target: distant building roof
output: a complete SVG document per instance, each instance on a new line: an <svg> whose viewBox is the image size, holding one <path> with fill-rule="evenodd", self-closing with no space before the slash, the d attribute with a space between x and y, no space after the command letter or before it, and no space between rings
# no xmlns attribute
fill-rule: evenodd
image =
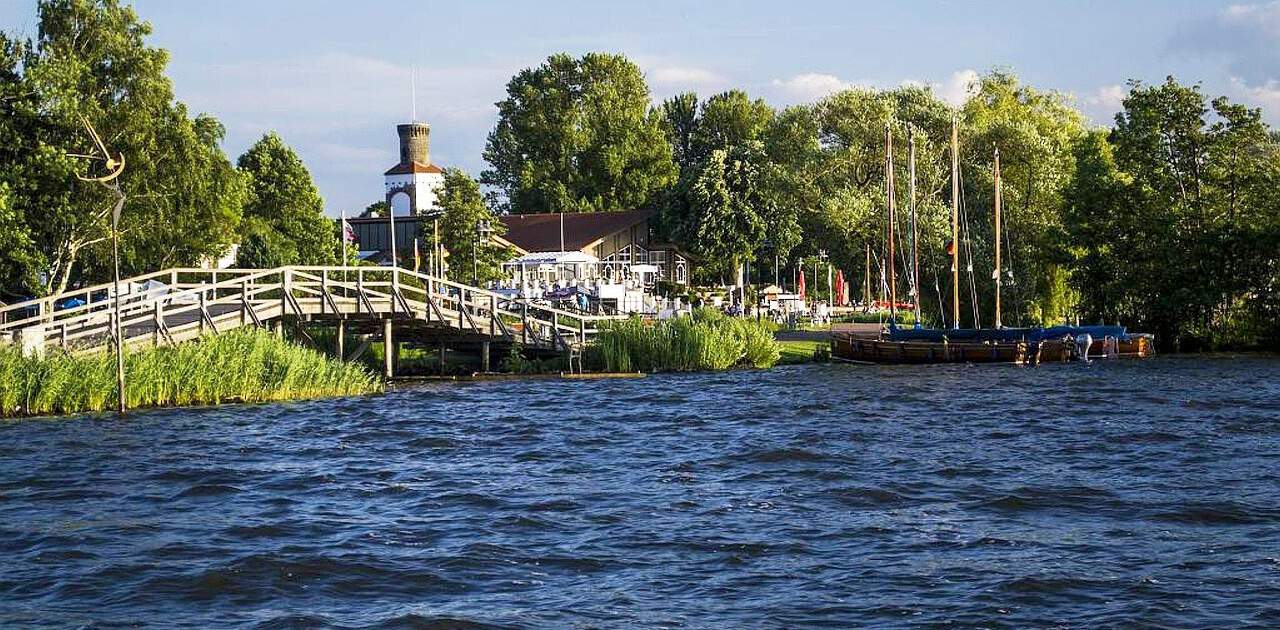
<svg viewBox="0 0 1280 630"><path fill-rule="evenodd" d="M403 163L396 165L384 173L384 176L391 175L413 174L424 173L442 173L443 169L432 164L425 164L416 162Z"/></svg>
<svg viewBox="0 0 1280 630"><path fill-rule="evenodd" d="M610 235L641 223L655 214L651 210L581 213L548 213L503 215L499 217L507 229L501 238L526 252L550 252L561 251L561 219L563 215L564 235L564 251L580 250Z"/></svg>

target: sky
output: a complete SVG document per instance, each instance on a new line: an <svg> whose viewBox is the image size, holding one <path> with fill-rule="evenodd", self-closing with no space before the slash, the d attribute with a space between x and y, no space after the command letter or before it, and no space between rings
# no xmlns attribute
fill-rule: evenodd
<svg viewBox="0 0 1280 630"><path fill-rule="evenodd" d="M891 87L908 82L929 83L942 98L958 103L972 78L995 67L1008 69L1033 86L1068 93L1096 125L1110 123L1131 79L1157 83L1170 73L1185 83L1201 83L1205 92L1262 107L1270 124L1280 124L1280 1L1237 3L1208 0L919 1L593 1L273 0L133 0L137 13L154 26L149 43L169 50L175 95L194 112L210 112L226 125L225 151L234 159L267 131L276 130L303 157L326 201L328 214L355 213L382 197L382 173L398 160L395 125L413 117L412 85L416 84L416 117L431 124L431 162L479 174L485 166L482 151L508 80L521 69L538 65L551 53L603 51L625 54L643 69L655 101L690 89L704 96L737 87L776 106L808 102L848 86ZM35 0L0 0L0 29L33 37L37 29Z"/></svg>

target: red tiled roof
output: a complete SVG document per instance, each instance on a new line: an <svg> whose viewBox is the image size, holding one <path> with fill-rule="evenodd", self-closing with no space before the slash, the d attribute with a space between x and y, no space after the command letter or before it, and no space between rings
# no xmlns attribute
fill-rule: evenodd
<svg viewBox="0 0 1280 630"><path fill-rule="evenodd" d="M383 175L395 175L425 173L443 173L441 168L432 164L425 164L418 162L406 163L399 164L386 171Z"/></svg>
<svg viewBox="0 0 1280 630"><path fill-rule="evenodd" d="M651 217L653 212L649 210L582 213L564 213L564 250L569 251L579 250L600 239L638 224ZM507 229L502 238L527 252L559 251L561 247L560 240L560 215L555 213L503 215L499 217Z"/></svg>

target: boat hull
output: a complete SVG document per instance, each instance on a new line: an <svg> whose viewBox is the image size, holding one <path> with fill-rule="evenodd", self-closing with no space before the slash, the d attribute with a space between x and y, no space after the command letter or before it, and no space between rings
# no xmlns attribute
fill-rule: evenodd
<svg viewBox="0 0 1280 630"><path fill-rule="evenodd" d="M831 350L833 357L848 361L883 364L983 363L1025 364L1031 362L1030 344L1021 341L992 343L972 342L944 343L908 341L893 341L875 338L859 337L845 333L832 333Z"/></svg>
<svg viewBox="0 0 1280 630"><path fill-rule="evenodd" d="M835 332L831 338L831 353L834 358L852 362L880 364L998 363L1022 365L1055 362L1066 362L1079 359L1080 349L1072 339L1050 340L1035 342L1018 341L972 342L894 341L881 338L861 337L848 333ZM1089 359L1131 358L1147 358L1155 355L1151 336L1135 335L1126 339L1108 338L1094 343L1089 350Z"/></svg>

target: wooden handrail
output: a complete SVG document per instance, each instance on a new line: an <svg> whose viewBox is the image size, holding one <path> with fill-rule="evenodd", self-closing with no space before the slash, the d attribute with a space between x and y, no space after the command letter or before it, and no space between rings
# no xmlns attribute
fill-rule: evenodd
<svg viewBox="0 0 1280 630"><path fill-rule="evenodd" d="M352 306L354 312L390 310L394 314L440 319L442 324L477 333L513 337L506 322L524 321L522 339L554 344L570 336L580 341L599 331L599 322L617 320L622 316L586 315L505 296L496 292L405 269L380 267L288 266L271 269L207 269L176 267L124 279L129 287L160 277L168 281L165 292L122 293L122 327L154 326L158 312L165 317L195 315L190 321L166 327L169 333L188 331L197 326L234 318L242 325L259 322L259 313L265 309L264 317L276 317L299 308L300 300L310 304L319 299L322 314L342 315L343 305ZM43 326L46 340L53 338L65 347L91 338L104 347L111 325L112 283L103 283L0 307L0 332L13 332L34 326ZM57 303L73 297L84 298L85 304L55 311ZM236 305L234 313L211 315L208 309L216 305ZM159 339L160 332L149 329L126 339L131 344L143 336ZM105 292L105 299L90 300ZM15 314L35 313L15 319Z"/></svg>

